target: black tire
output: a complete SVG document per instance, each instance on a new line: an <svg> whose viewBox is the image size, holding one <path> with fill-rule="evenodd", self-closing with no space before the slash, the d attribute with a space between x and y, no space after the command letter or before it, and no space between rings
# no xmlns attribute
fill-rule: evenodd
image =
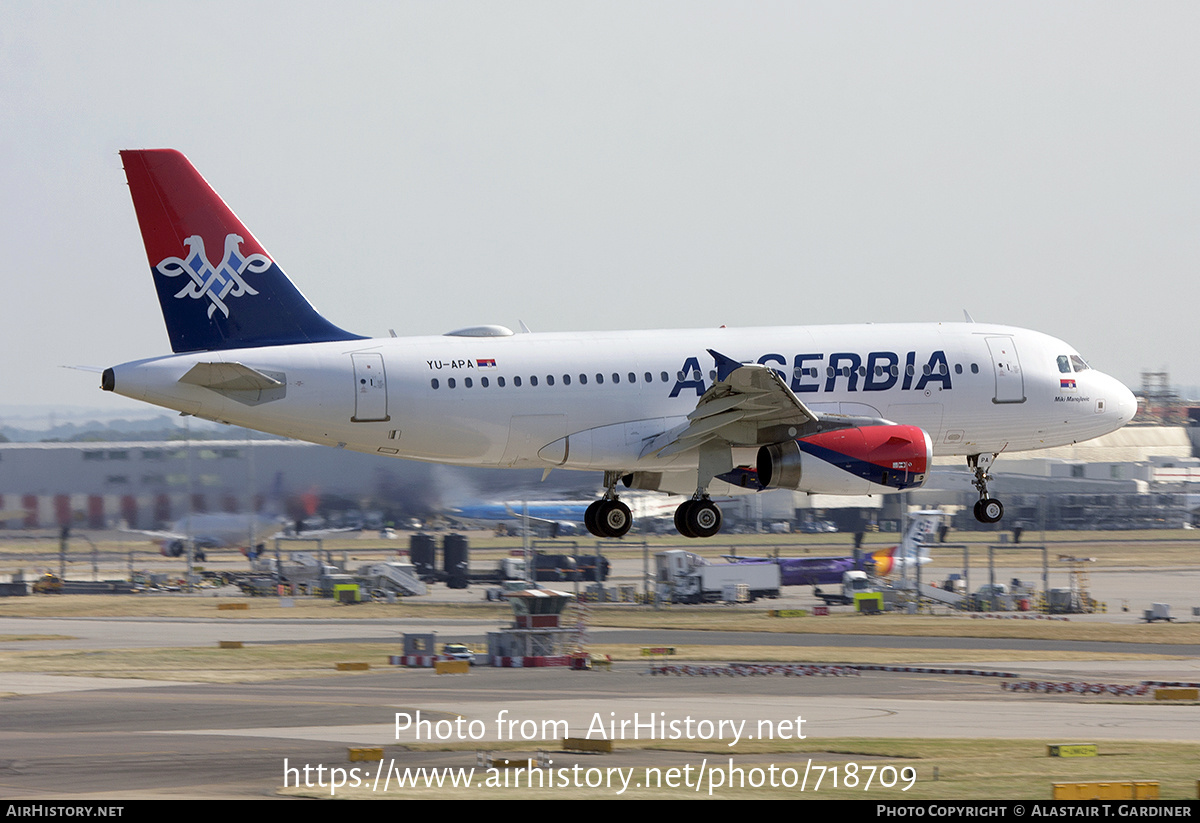
<svg viewBox="0 0 1200 823"><path fill-rule="evenodd" d="M1003 517L1004 509L1003 505L999 500L992 498L985 498L979 500L974 507L974 516L979 522L989 524L999 522Z"/></svg>
<svg viewBox="0 0 1200 823"><path fill-rule="evenodd" d="M601 536L611 538L621 538L630 530L632 523L632 516L629 507L619 500L614 499L610 501L602 501L596 517L598 529L602 532Z"/></svg>
<svg viewBox="0 0 1200 823"><path fill-rule="evenodd" d="M709 500L703 499L698 501L694 501L687 515L687 524L692 537L699 538L709 538L715 535L720 531L722 523L722 517L720 509Z"/></svg>
<svg viewBox="0 0 1200 823"><path fill-rule="evenodd" d="M986 518L986 522L993 523L999 522L1003 518L1004 508L1002 503L998 500L989 498L983 502L982 510Z"/></svg>
<svg viewBox="0 0 1200 823"><path fill-rule="evenodd" d="M682 536L690 538L696 537L690 530L689 523L689 513L693 505L696 501L689 499L680 504L676 511L674 518L675 526L677 530Z"/></svg>
<svg viewBox="0 0 1200 823"><path fill-rule="evenodd" d="M594 536L601 537L598 524L598 512L603 500L597 500L591 504L585 509L584 522L586 530Z"/></svg>

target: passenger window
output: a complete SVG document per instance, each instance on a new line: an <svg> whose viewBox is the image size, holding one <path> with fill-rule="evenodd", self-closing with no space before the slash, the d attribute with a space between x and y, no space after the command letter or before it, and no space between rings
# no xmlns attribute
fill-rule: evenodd
<svg viewBox="0 0 1200 823"><path fill-rule="evenodd" d="M498 377L500 378L497 378L499 387L505 387L505 378L503 377Z"/></svg>
<svg viewBox="0 0 1200 823"><path fill-rule="evenodd" d="M553 386L554 384L554 379L553 375L547 375L546 380L548 386Z"/></svg>
<svg viewBox="0 0 1200 823"><path fill-rule="evenodd" d="M473 386L473 382L472 378L464 378L464 385L466 388L470 388Z"/></svg>
<svg viewBox="0 0 1200 823"><path fill-rule="evenodd" d="M628 382L632 384L636 382L636 374L631 371L628 375Z"/></svg>
<svg viewBox="0 0 1200 823"><path fill-rule="evenodd" d="M456 380L453 378L449 378L447 382L448 388L452 389L456 388Z"/></svg>
<svg viewBox="0 0 1200 823"><path fill-rule="evenodd" d="M618 384L620 381L620 375L617 373L613 373L612 376L612 380L614 384Z"/></svg>
<svg viewBox="0 0 1200 823"><path fill-rule="evenodd" d="M519 387L523 384L522 383L520 376L515 376L514 379L514 387Z"/></svg>
<svg viewBox="0 0 1200 823"><path fill-rule="evenodd" d="M651 383L653 379L652 375L650 372L646 372L644 376L645 382L647 383Z"/></svg>
<svg viewBox="0 0 1200 823"><path fill-rule="evenodd" d="M431 387L436 391L439 387L439 381L435 378L431 380Z"/></svg>
<svg viewBox="0 0 1200 823"><path fill-rule="evenodd" d="M971 370L972 374L978 374L979 370L978 365L972 362L971 366Z"/></svg>
<svg viewBox="0 0 1200 823"><path fill-rule="evenodd" d="M669 378L668 373L664 371L664 372L661 373L661 381L665 383L669 382Z"/></svg>
<svg viewBox="0 0 1200 823"><path fill-rule="evenodd" d="M596 376L596 380L597 384L603 384L604 380L603 375L597 372Z"/></svg>
<svg viewBox="0 0 1200 823"><path fill-rule="evenodd" d="M489 379L486 377L482 377L481 380L481 386L486 389L489 385Z"/></svg>
<svg viewBox="0 0 1200 823"><path fill-rule="evenodd" d="M534 387L538 386L538 378L535 376L531 376L530 381L530 385Z"/></svg>
<svg viewBox="0 0 1200 823"><path fill-rule="evenodd" d="M579 376L579 380L582 385L586 385L588 381L587 380L587 375L581 373Z"/></svg>
<svg viewBox="0 0 1200 823"><path fill-rule="evenodd" d="M571 385L571 378L569 374L564 374L562 378L564 385Z"/></svg>

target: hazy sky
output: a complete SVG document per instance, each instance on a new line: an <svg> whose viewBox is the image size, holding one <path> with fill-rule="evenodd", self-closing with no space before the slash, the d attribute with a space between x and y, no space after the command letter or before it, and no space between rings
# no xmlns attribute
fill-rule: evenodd
<svg viewBox="0 0 1200 823"><path fill-rule="evenodd" d="M1200 385L1195 322L1200 292L1200 4L1193 2L815 3L699 2L62 3L9 0L0 5L0 181L5 292L0 300L0 403L129 408L138 404L98 391L98 376L58 368L70 364L107 365L170 352L117 151L168 146L186 153L308 297L332 322L362 334L433 334L483 322L550 330L960 320L965 307L977 319L1033 328L1064 337L1100 368L1136 387L1142 369L1169 369L1176 384Z"/></svg>

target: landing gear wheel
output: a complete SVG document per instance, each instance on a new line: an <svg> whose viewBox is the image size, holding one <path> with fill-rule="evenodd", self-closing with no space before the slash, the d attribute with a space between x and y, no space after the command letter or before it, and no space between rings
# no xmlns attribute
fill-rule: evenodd
<svg viewBox="0 0 1200 823"><path fill-rule="evenodd" d="M993 498L985 498L979 500L974 507L974 516L979 522L986 523L995 523L1001 520L1003 516L1004 508L1001 502Z"/></svg>
<svg viewBox="0 0 1200 823"><path fill-rule="evenodd" d="M690 510L697 501L688 498L678 507L674 516L675 527L680 534L685 537L692 538L697 536L691 532L689 525L690 520L689 515Z"/></svg>
<svg viewBox="0 0 1200 823"><path fill-rule="evenodd" d="M584 520L584 524L587 531L594 536L603 537L599 529L598 520L598 512L603 501L597 500L588 506L585 511Z"/></svg>
<svg viewBox="0 0 1200 823"><path fill-rule="evenodd" d="M675 514L675 525L680 534L689 538L705 538L712 537L720 531L722 520L720 509L707 498L687 500L678 507Z"/></svg>
<svg viewBox="0 0 1200 823"><path fill-rule="evenodd" d="M621 538L630 530L632 523L632 516L629 507L617 499L602 501L596 515L596 524L603 537L614 538Z"/></svg>
<svg viewBox="0 0 1200 823"><path fill-rule="evenodd" d="M702 499L694 502L687 514L687 523L692 534L690 536L697 538L708 538L717 534L720 530L722 522L722 517L720 509L708 499Z"/></svg>

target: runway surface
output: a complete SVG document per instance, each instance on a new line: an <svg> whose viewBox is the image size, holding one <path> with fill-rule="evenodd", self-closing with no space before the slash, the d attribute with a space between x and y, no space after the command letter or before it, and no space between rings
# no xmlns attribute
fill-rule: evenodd
<svg viewBox="0 0 1200 823"><path fill-rule="evenodd" d="M473 669L469 675L437 676L428 670L392 669L268 683L222 685L0 673L0 760L0 796L5 798L270 797L285 782L285 763L346 767L346 747L415 742L414 726L397 733L396 714L429 721L426 737L445 731L449 742L488 746L498 739L527 741L530 749L555 747L542 733L584 735L597 724L640 722L645 741L648 721L674 722L682 734L727 736L740 723L742 740L770 732L776 737L965 737L1030 738L1043 741L1150 740L1195 741L1200 739L1200 707L1151 705L1143 700L1003 693L997 680L960 675L869 672L847 677L695 677L649 676L643 663L618 663L612 672L572 672L560 669ZM138 646L205 646L234 635L248 642L305 642L397 639L408 621L253 621L5 618L0 633L67 634L79 639L4 644L3 648L112 648ZM782 645L949 647L1078 651L1147 651L1130 645L936 638L848 637L618 630L594 631L612 642L649 644L748 643ZM1200 680L1200 648L1156 646L1151 650L1184 656L1179 660L972 664L975 669L999 668L1031 678L1136 683L1144 679ZM398 754L392 747L388 754L413 765L473 766L473 751ZM666 767L698 760L697 754L640 752L609 756L604 766L639 762ZM481 636L491 623L420 625L456 637ZM735 745L726 749L741 762L763 762L763 756L741 755ZM580 756L556 755L559 766L581 761Z"/></svg>

